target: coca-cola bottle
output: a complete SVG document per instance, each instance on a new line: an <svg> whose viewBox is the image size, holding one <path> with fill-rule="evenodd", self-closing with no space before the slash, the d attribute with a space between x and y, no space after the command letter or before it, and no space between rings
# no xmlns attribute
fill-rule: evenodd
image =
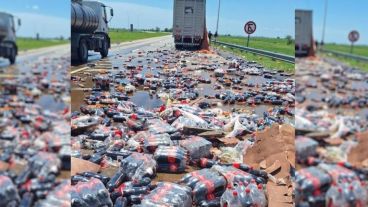
<svg viewBox="0 0 368 207"><path fill-rule="evenodd" d="M343 190L340 185L339 187L337 184L333 183L326 193L326 206L331 207L343 207L347 206L347 203L344 196Z"/></svg>

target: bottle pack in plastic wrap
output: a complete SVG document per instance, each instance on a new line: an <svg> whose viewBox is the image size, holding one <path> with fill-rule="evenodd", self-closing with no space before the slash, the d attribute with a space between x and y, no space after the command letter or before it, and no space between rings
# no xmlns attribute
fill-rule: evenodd
<svg viewBox="0 0 368 207"><path fill-rule="evenodd" d="M318 165L318 167L328 173L332 179L332 182L337 183L341 183L342 181L347 182L358 181L359 179L355 172L351 170L336 164L328 164L322 163Z"/></svg>
<svg viewBox="0 0 368 207"><path fill-rule="evenodd" d="M310 138L306 137L297 137L295 141L295 145L296 151L297 159L299 162L303 162L306 161L307 158L311 156L315 156L316 154L316 149L318 145L318 142Z"/></svg>
<svg viewBox="0 0 368 207"><path fill-rule="evenodd" d="M186 165L188 161L188 157L187 153L182 147L176 146L159 146L155 153L153 157L156 161L158 166L157 165L157 170L160 172L170 172L175 173L184 172L186 168Z"/></svg>
<svg viewBox="0 0 368 207"><path fill-rule="evenodd" d="M150 177L154 176L156 172L157 164L155 160L153 159L152 155L147 154L137 153L136 154L135 152L130 155L121 161L121 169L122 171L125 175L127 179L131 180L138 179L138 180L143 178L144 177Z"/></svg>
<svg viewBox="0 0 368 207"><path fill-rule="evenodd" d="M95 85L97 88L101 88L103 90L108 90L110 85L111 80L108 76L104 75L100 75L94 78L95 84Z"/></svg>
<svg viewBox="0 0 368 207"><path fill-rule="evenodd" d="M100 180L95 178L91 178L89 181L85 182L79 182L75 185L71 187L71 202L72 206L85 207L98 207L103 206L112 207L113 205L108 191Z"/></svg>
<svg viewBox="0 0 368 207"><path fill-rule="evenodd" d="M189 118L188 118L181 116L175 120L171 125L172 126L178 130L181 131L185 130L185 127L194 128L209 129L210 127L210 125L206 122L196 122Z"/></svg>
<svg viewBox="0 0 368 207"><path fill-rule="evenodd" d="M163 121L159 119L153 119L148 121L149 124L148 131L154 134L161 134L166 133L171 134L177 131L176 128L175 128L166 122Z"/></svg>
<svg viewBox="0 0 368 207"><path fill-rule="evenodd" d="M223 176L224 176L227 182L227 184L233 187L237 184L241 183L244 185L248 184L249 183L253 180L254 177L250 174L234 167L232 166L226 166L214 165L211 169L219 173Z"/></svg>
<svg viewBox="0 0 368 207"><path fill-rule="evenodd" d="M48 194L45 200L40 201L36 206L39 207L52 207L56 206L61 207L69 207L70 205L71 197L70 193L71 189L71 185L70 180L64 180L50 192Z"/></svg>
<svg viewBox="0 0 368 207"><path fill-rule="evenodd" d="M326 206L333 207L341 206L342 207L349 207L344 190L342 186L338 184L332 184L331 186L326 193Z"/></svg>
<svg viewBox="0 0 368 207"><path fill-rule="evenodd" d="M343 181L345 182L337 183L338 184L333 183L329 189L326 194L326 206L333 207L337 207L344 206L342 207L357 206L366 206L368 205L367 200L367 190L361 185L360 181L354 181L350 183Z"/></svg>
<svg viewBox="0 0 368 207"><path fill-rule="evenodd" d="M233 186L235 187L228 186L226 190L221 197L221 207L230 207L249 206L266 207L267 205L267 201L263 188L262 184L257 185L254 181L245 185L241 184L243 183L238 183L240 184Z"/></svg>
<svg viewBox="0 0 368 207"><path fill-rule="evenodd" d="M364 206L368 205L367 202L367 190L355 173L355 172L339 165L333 164L328 164L322 163L318 165L318 166L327 172L331 176L332 180L332 184L326 194L326 203L329 206Z"/></svg>
<svg viewBox="0 0 368 207"><path fill-rule="evenodd" d="M322 169L312 166L314 167L310 167L302 169L296 172L295 179L295 183L296 203L298 203L304 201L308 201L310 197L317 196L321 195L327 191L330 185L332 180L329 174L322 170Z"/></svg>
<svg viewBox="0 0 368 207"><path fill-rule="evenodd" d="M17 187L13 184L12 180L8 177L3 175L0 175L0 206L10 207L14 207L18 205L20 200L18 193Z"/></svg>
<svg viewBox="0 0 368 207"><path fill-rule="evenodd" d="M134 148L141 147L143 148L144 152L149 153L154 153L158 146L170 146L174 145L170 138L170 135L166 133L162 134L155 134L148 132L144 131L146 132L139 132L128 141L128 145Z"/></svg>
<svg viewBox="0 0 368 207"><path fill-rule="evenodd" d="M180 146L187 150L189 154L191 160L197 160L204 157L208 157L210 154L210 150L212 146L212 143L205 139L201 137L197 136L190 136L186 139L182 140L179 141Z"/></svg>
<svg viewBox="0 0 368 207"><path fill-rule="evenodd" d="M174 206L187 207L191 207L192 205L191 189L188 187L180 185L174 183L164 182L159 182L154 190L151 191L151 193L144 197L142 201L140 206L143 207L163 207L167 206L169 207Z"/></svg>
<svg viewBox="0 0 368 207"><path fill-rule="evenodd" d="M188 186L192 189L192 193L194 202L198 204L202 201L215 198L220 197L225 190L227 183L225 178L217 172L210 169L204 169L200 170L194 171L185 175L179 182Z"/></svg>
<svg viewBox="0 0 368 207"><path fill-rule="evenodd" d="M59 157L55 154L54 153L42 152L38 152L38 153L29 159L29 166L32 173L41 180L45 178L50 174L57 174L59 171L61 167L61 161Z"/></svg>

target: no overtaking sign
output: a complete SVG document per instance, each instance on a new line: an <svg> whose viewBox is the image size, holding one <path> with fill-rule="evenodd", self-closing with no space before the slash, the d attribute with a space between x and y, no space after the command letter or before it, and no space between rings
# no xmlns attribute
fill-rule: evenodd
<svg viewBox="0 0 368 207"><path fill-rule="evenodd" d="M245 33L247 33L249 35L255 32L256 30L256 26L255 22L251 21L249 21L245 24L244 29Z"/></svg>

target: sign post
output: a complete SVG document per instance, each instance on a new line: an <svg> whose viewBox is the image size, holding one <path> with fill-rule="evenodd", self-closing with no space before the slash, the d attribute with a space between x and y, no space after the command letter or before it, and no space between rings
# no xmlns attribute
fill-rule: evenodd
<svg viewBox="0 0 368 207"><path fill-rule="evenodd" d="M354 42L358 41L359 39L359 32L355 30L354 30L349 33L348 38L351 43L351 48L350 53L353 53L353 46Z"/></svg>
<svg viewBox="0 0 368 207"><path fill-rule="evenodd" d="M245 24L244 29L245 33L248 34L247 41L247 48L249 45L250 34L253 34L256 30L256 25L254 21L249 21Z"/></svg>

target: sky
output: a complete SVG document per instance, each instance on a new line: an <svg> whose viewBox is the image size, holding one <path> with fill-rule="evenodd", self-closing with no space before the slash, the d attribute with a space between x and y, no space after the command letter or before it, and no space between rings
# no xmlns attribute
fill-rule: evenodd
<svg viewBox="0 0 368 207"><path fill-rule="evenodd" d="M256 22L257 26L257 30L253 36L278 37L284 37L288 35L294 36L294 13L293 0L278 0L276 5L274 0L221 0L221 6L219 28L219 33L245 36L243 29L245 22L251 20ZM28 36L35 37L37 32L42 37L57 37L61 36L70 37L70 0L12 0L12 3L1 4L1 11L9 12L21 18L22 24L18 31L18 36ZM111 27L128 28L132 22L135 28L143 29L159 27L162 29L172 27L173 12L173 0L100 0L105 4L114 8L114 16L111 22ZM208 30L214 32L216 27L218 0L207 0L207 26ZM0 0L6 2L10 2L7 0Z"/></svg>
<svg viewBox="0 0 368 207"><path fill-rule="evenodd" d="M70 0L4 0L0 0L0 11L7 12L12 14L17 17L21 19L22 24L17 31L17 36L28 37L36 37L36 34L39 33L41 38L51 38L63 36L65 38L70 36Z"/></svg>
<svg viewBox="0 0 368 207"><path fill-rule="evenodd" d="M244 23L250 20L256 21L257 29L254 36L277 37L284 37L288 35L294 36L294 2L298 0L278 0L276 5L274 0L221 0L221 5L219 27L219 33L245 36L244 29ZM114 8L114 16L110 23L112 27L120 27L128 28L132 23L136 29L160 27L162 29L167 28L171 28L173 23L173 0L102 0L105 4ZM214 32L216 29L216 25L218 4L218 0L207 0L207 9L206 13L207 25L208 30Z"/></svg>
<svg viewBox="0 0 368 207"><path fill-rule="evenodd" d="M368 0L356 0L352 1L346 0L328 0L327 5L326 27L325 32L325 42L330 42L346 44L351 44L348 40L348 33L352 30L357 30L360 34L360 38L355 44L363 44L368 45ZM313 10L313 26L314 38L319 41L322 39L323 17L324 16L325 0L296 0L296 8L301 9Z"/></svg>
<svg viewBox="0 0 368 207"><path fill-rule="evenodd" d="M324 8L324 0L221 0L221 5L219 27L219 34L227 34L245 36L243 29L245 22L250 20L255 21L257 25L257 29L253 36L276 37L284 37L288 35L294 36L294 9L308 9L313 10L313 29L315 39L320 40L322 35L322 31ZM29 36L34 37L39 32L41 37L70 37L70 0L12 0L10 4L8 0L0 0L1 6L0 11L4 11L9 12L22 19L22 25L18 31L18 36ZM135 28L143 29L159 27L162 29L172 27L173 12L173 0L100 0L105 4L114 8L114 16L110 23L111 27L128 28L132 22ZM349 44L347 36L352 29L360 31L360 39L356 44L368 44L368 15L365 15L368 10L368 0L356 0L352 1L344 0L329 0L328 5L326 27L325 42L332 42ZM214 32L216 27L218 0L207 0L207 9L206 13L207 25L208 30Z"/></svg>

